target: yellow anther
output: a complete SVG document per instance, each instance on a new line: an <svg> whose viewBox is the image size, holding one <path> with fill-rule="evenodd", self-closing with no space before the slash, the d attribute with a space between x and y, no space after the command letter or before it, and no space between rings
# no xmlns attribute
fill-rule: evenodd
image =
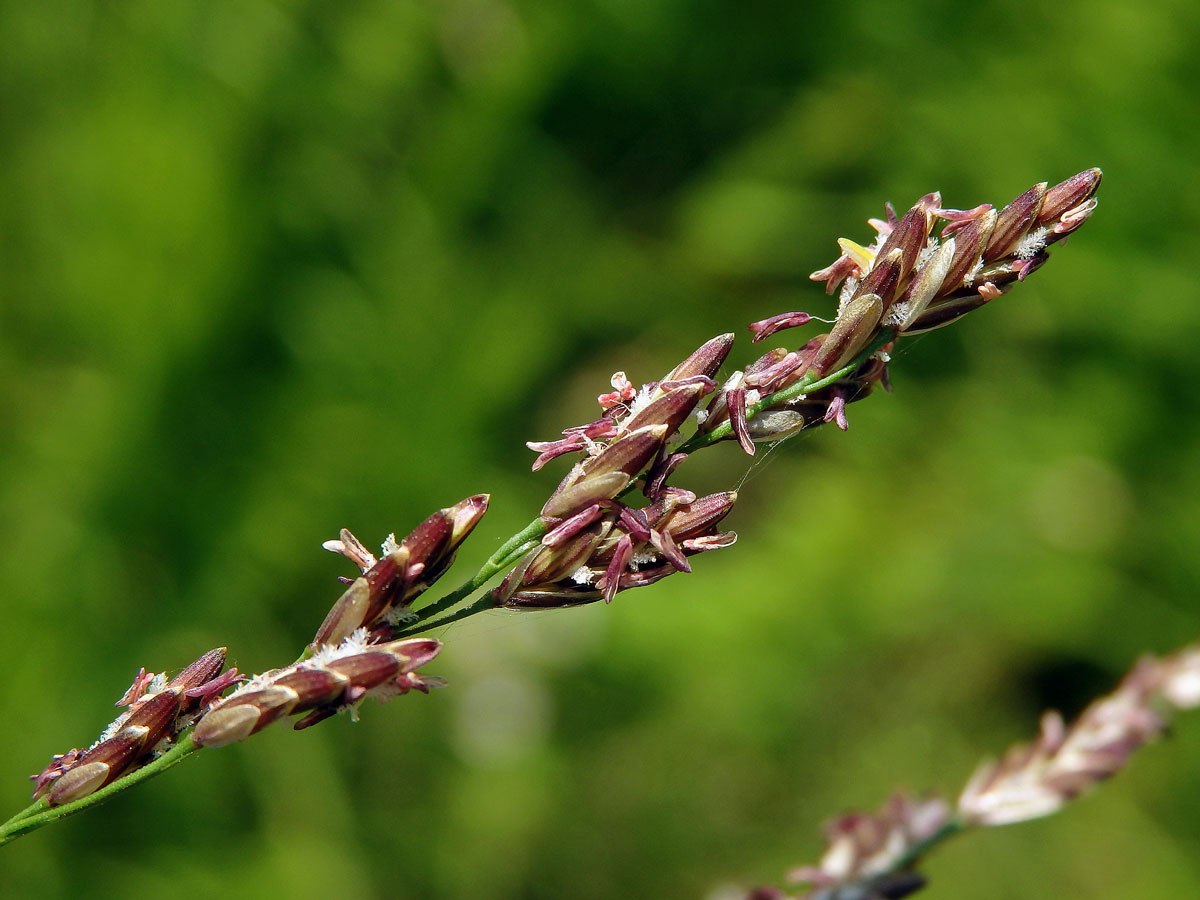
<svg viewBox="0 0 1200 900"><path fill-rule="evenodd" d="M859 268L864 275L871 267L874 261L874 254L866 248L846 238L839 238L837 242L843 253L851 259Z"/></svg>

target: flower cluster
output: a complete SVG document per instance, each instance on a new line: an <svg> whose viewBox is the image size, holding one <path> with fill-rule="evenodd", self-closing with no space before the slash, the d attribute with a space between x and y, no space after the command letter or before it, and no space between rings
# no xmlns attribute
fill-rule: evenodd
<svg viewBox="0 0 1200 900"><path fill-rule="evenodd" d="M924 885L923 877L903 868L903 862L911 850L938 833L951 818L948 803L936 797L918 800L900 791L891 797L877 813L848 813L829 823L824 830L828 848L817 866L798 868L789 873L788 880L794 883L813 885L813 891L808 895L815 900L849 900L853 897L870 898L900 898Z"/></svg>
<svg viewBox="0 0 1200 900"><path fill-rule="evenodd" d="M846 404L865 397L878 382L887 386L888 351L899 337L943 326L1002 294L1047 260L1046 247L1077 229L1094 211L1101 170L1091 168L1055 186L1035 185L999 211L987 204L968 210L944 209L939 193L929 193L899 218L889 204L886 220L870 220L879 236L868 248L843 239L840 259L811 277L826 282L830 293L841 285L839 308L831 330L794 350L774 349L717 385L715 378L733 343L732 333L714 337L660 380L636 387L622 370L611 376L612 390L599 395L600 418L564 430L557 440L527 443L537 454L533 470L566 453L581 456L540 511L546 533L491 594L495 604L522 610L612 600L618 591L651 583L675 571L690 571L687 554L731 545L737 536L714 529L736 501L733 492L701 497L667 483L692 451L714 441L732 437L752 456L757 441L780 441L809 426L831 422L847 429ZM786 312L750 325L756 342L813 320L806 312ZM650 505L638 508L622 500L638 481ZM696 431L685 440L680 429L694 416Z"/></svg>
<svg viewBox="0 0 1200 900"><path fill-rule="evenodd" d="M965 210L943 208L940 195L931 192L900 216L888 205L886 220L871 220L878 237L867 247L842 239L839 259L810 277L841 293L831 329L793 350L777 348L718 382L735 336L725 333L709 340L657 381L638 387L621 371L598 398L601 416L546 442L531 442L535 471L561 455L578 457L531 524L500 547L469 582L416 611L415 600L443 575L488 508L489 496L478 494L430 515L400 542L389 535L378 558L347 530L324 545L358 566L298 662L257 675L225 698L220 695L241 679L234 669L223 674L225 650L213 650L173 679L141 673L121 703L129 707L93 746L57 756L35 779L35 795L53 807L81 799L152 759L172 742L179 754L240 741L287 715L308 713L294 726L301 729L343 710L353 714L366 697L385 699L441 683L416 671L440 652L441 643L412 635L495 606L523 610L612 601L616 594L691 569L690 556L733 545L737 535L720 527L738 498L732 490L702 496L672 482L693 451L732 438L750 455L759 441L780 441L807 427L829 422L847 428L846 407L888 380L888 352L898 338L940 327L1003 294L1047 261L1046 247L1082 226L1095 208L1101 170L1091 168L1053 187L1038 184L998 211L988 204ZM831 848L819 865L799 873L825 898L899 897L920 885L907 862L932 832L951 823L997 824L1045 814L1122 764L1129 752L1162 729L1150 700L1200 702L1194 663L1148 662L1111 698L1093 707L1071 730L1049 715L1038 742L981 771L961 798L957 820L948 818L943 804L895 798L879 815L842 818L830 829ZM787 312L750 325L755 343L813 320L806 312ZM48 821L28 811L0 826L0 843ZM504 571L502 584L470 605L433 621ZM179 736L194 724L190 744Z"/></svg>
<svg viewBox="0 0 1200 900"><path fill-rule="evenodd" d="M878 238L867 248L844 238L838 242L842 253L832 265L812 274L812 280L824 281L830 294L841 285L837 316L831 329L795 350L774 349L728 379L704 412L700 430L710 432L725 422L746 453L754 454L754 441L778 441L808 426L831 422L846 430L845 404L864 398L878 382L887 387L888 350L897 338L940 328L1007 292L1048 260L1047 247L1078 229L1093 213L1102 170L1092 167L1052 187L1038 183L999 211L986 204L967 210L943 208L940 193L928 193L900 218L888 204L886 220L869 220ZM813 318L804 312L788 312L751 324L755 343L783 330L807 324ZM873 348L877 350L846 374L815 390L804 391L804 381L822 382Z"/></svg>
<svg viewBox="0 0 1200 900"><path fill-rule="evenodd" d="M1146 657L1139 661L1111 693L1091 703L1068 728L1058 712L1044 713L1039 736L1033 743L1012 747L999 762L985 761L970 779L957 801L957 811L937 797L917 801L898 793L876 814L851 813L834 820L826 829L827 848L818 865L799 868L788 875L791 882L809 887L804 900L876 900L906 896L924 885L924 879L911 868L940 840L971 827L1005 825L1051 815L1080 794L1123 769L1133 752L1166 732L1170 712L1200 707L1200 648L1198 644L1161 658ZM774 888L761 888L748 895L746 900L788 900L787 894Z"/></svg>
<svg viewBox="0 0 1200 900"><path fill-rule="evenodd" d="M694 411L702 397L716 389L714 377L726 359L735 337L729 332L707 341L661 380L635 389L623 371L615 373L610 380L615 390L597 397L604 414L593 422L564 429L562 439L546 442L529 442L527 446L539 454L533 465L535 472L556 456L578 451L585 454L558 487L541 513L552 518L596 500L616 497L649 462L655 461L651 469L657 477L666 463L665 446ZM653 477L648 483L647 495L653 495Z"/></svg>
<svg viewBox="0 0 1200 900"><path fill-rule="evenodd" d="M55 806L84 798L165 751L179 733L208 708L214 697L239 680L236 668L223 673L226 648L218 648L206 653L169 681L164 673L147 673L144 666L116 705L127 707L105 730L98 740L85 750L73 749L64 754L55 755L51 763L41 772L31 777L35 783L34 797L47 796L50 805Z"/></svg>
<svg viewBox="0 0 1200 900"><path fill-rule="evenodd" d="M546 535L541 544L516 567L493 594L497 601L512 610L577 605L603 599L609 603L618 591L651 584L676 571L691 572L688 555L729 546L737 540L733 532L717 532L718 523L728 514L736 500L736 492L722 492L698 499L694 493L676 488L666 488L658 501L640 510L615 503L593 505L565 520Z"/></svg>
<svg viewBox="0 0 1200 900"><path fill-rule="evenodd" d="M418 638L373 644L365 629L359 629L337 645L326 645L310 658L287 667L255 676L233 693L215 704L196 726L191 739L198 745L212 748L243 740L275 721L296 713L309 712L294 727L301 730L339 712L348 710L353 714L364 699L375 696L381 702L415 689L424 692L441 683L439 679L418 675L415 670L436 656L442 645L436 640Z"/></svg>
<svg viewBox="0 0 1200 900"><path fill-rule="evenodd" d="M362 576L348 581L349 586L329 612L309 646L313 651L323 646L339 644L360 628L370 630L373 642L389 639L395 627L406 620L411 603L450 568L458 548L487 511L489 495L475 495L432 514L399 543L391 534L382 546L383 556L377 560L349 530L342 529L339 539L326 542L324 547L347 557L361 569Z"/></svg>
<svg viewBox="0 0 1200 900"><path fill-rule="evenodd" d="M430 639L391 640L397 630L413 618L410 608L413 601L448 570L458 550L488 509L489 496L480 494L431 514L400 542L389 534L378 559L347 529L323 546L352 560L363 574L353 579L340 579L349 585L327 614L303 659L289 666L257 675L232 694L216 702L195 728L192 738L198 746L217 747L245 739L275 721L296 713L309 712L294 727L300 730L344 710L356 715L358 705L369 696L383 701L412 690L426 691L442 683L439 678L419 675L415 670L436 657L442 644Z"/></svg>
<svg viewBox="0 0 1200 900"><path fill-rule="evenodd" d="M538 546L529 551L492 594L495 603L515 610L570 606L602 600L610 602L619 591L649 585L674 572L691 572L687 556L732 545L737 535L716 529L736 501L736 492L723 492L699 498L692 491L667 485L667 480L687 454L671 452L672 443L703 397L717 388L714 377L732 346L733 334L724 334L707 342L660 380L635 389L623 372L613 374L613 391L597 398L605 414L592 423L566 429L561 440L527 444L540 454L533 466L535 470L556 456L577 451L583 453L541 510L546 532ZM619 500L640 474L649 505L638 509Z"/></svg>
<svg viewBox="0 0 1200 900"><path fill-rule="evenodd" d="M417 674L416 669L436 656L442 645L430 639L390 640L395 629L409 618L410 603L450 568L458 548L486 512L488 495L475 495L431 515L400 542L389 536L378 559L347 530L324 546L351 559L363 573L356 579L342 579L349 586L330 610L301 662L254 677L227 697L219 696L242 679L234 668L223 673L226 648L209 651L172 679L141 670L117 705L128 707L89 748L56 755L43 771L34 776L34 796L56 806L80 800L163 754L184 730L195 725L191 738L196 746L216 747L246 738L277 719L302 711L310 714L295 726L304 728L342 710L353 712L368 695L382 700L414 690L426 692L441 680Z"/></svg>
<svg viewBox="0 0 1200 900"><path fill-rule="evenodd" d="M1165 732L1169 711L1200 706L1200 647L1193 647L1162 659L1145 657L1126 675L1114 692L1090 704L1069 728L1057 712L1049 710L1042 718L1039 737L1029 745L1011 748L999 762L984 762L968 782L957 803L960 818L971 825L1004 825L1046 816L1060 810L1069 800L1122 769L1134 751Z"/></svg>

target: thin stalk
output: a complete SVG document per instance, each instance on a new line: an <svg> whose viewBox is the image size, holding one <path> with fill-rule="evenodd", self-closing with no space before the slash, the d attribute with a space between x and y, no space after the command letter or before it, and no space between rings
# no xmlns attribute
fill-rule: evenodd
<svg viewBox="0 0 1200 900"><path fill-rule="evenodd" d="M6 828L14 823L19 821L38 811L47 807L48 803L47 798L43 796L32 802L29 806L22 810L0 825L0 834Z"/></svg>
<svg viewBox="0 0 1200 900"><path fill-rule="evenodd" d="M161 773L172 767L200 748L186 735L179 738L174 746L161 756L142 767L79 800L53 807L49 806L45 797L0 826L0 847L30 832L105 801L112 796Z"/></svg>
<svg viewBox="0 0 1200 900"><path fill-rule="evenodd" d="M927 853L937 845L950 838L967 830L970 826L959 818L952 818L931 835L911 848L890 867L889 874L906 870L911 868Z"/></svg>
<svg viewBox="0 0 1200 900"><path fill-rule="evenodd" d="M437 601L416 611L417 621L422 622L451 608L468 597L476 590L497 574L509 568L523 555L534 546L547 531L547 524L539 517L530 522L524 529L511 537L492 555L471 579L453 591ZM405 629L405 633L417 633L411 629Z"/></svg>
<svg viewBox="0 0 1200 900"><path fill-rule="evenodd" d="M493 608L498 606L490 593L480 598L470 605L462 608L455 612L432 621L414 626L402 632L400 636L407 637L447 625Z"/></svg>

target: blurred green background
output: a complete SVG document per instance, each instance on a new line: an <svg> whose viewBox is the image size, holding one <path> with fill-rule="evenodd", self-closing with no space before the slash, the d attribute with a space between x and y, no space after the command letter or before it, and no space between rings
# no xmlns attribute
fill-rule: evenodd
<svg viewBox="0 0 1200 900"><path fill-rule="evenodd" d="M852 407L850 434L823 428L753 462L728 443L694 460L682 481L700 491L742 485L736 548L697 560L696 571L597 607L530 615L490 613L449 629L436 666L453 685L297 734L279 726L0 851L4 897L700 898L719 898L818 857L821 823L845 807L875 807L895 785L955 792L979 758L1031 733L1044 706L1075 712L1146 650L1165 651L1200 636L1200 456L1197 258L1200 217L1200 14L1193 0L1029 3L508 2L84 2L0 4L0 620L9 645L0 692L0 799L15 812L51 753L91 742L139 665L173 670L222 643L240 669L258 671L293 659L337 594L346 566L319 546L346 525L370 544L473 492L491 491L494 504L445 584L454 585L537 510L565 465L531 476L524 443L587 419L614 368L653 380L713 333L741 331L731 363L752 359L743 325L780 310L833 308L806 274L836 257L835 237L870 238L864 219L938 188L952 207L1005 202L1031 185L1099 164L1106 172L1098 215L1034 279L960 325L904 344L892 369L897 391ZM1173 740L1138 755L1131 771L1054 819L962 839L930 860L931 898L1190 897L1200 876L1200 717L1182 718Z"/></svg>

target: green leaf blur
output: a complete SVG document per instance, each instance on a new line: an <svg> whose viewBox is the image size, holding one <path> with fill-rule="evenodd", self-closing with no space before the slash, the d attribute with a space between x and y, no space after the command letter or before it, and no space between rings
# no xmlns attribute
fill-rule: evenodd
<svg viewBox="0 0 1200 900"><path fill-rule="evenodd" d="M139 665L172 671L219 644L244 672L291 661L337 595L344 562L319 548L344 525L371 544L472 493L490 491L493 505L443 585L452 587L537 511L565 464L531 475L524 443L590 418L613 370L653 380L714 333L739 330L734 364L752 359L745 323L793 308L828 316L833 303L805 276L837 256L835 238L869 239L866 218L940 188L948 205L1003 204L1033 183L1104 167L1098 214L1028 283L958 325L903 344L892 369L896 390L850 408L851 432L823 429L753 460L726 443L690 463L683 483L704 491L740 486L736 548L696 559L695 571L600 606L538 614L491 613L450 628L433 666L452 686L297 733L277 726L243 745L204 753L162 778L0 851L3 895L29 898L164 896L529 900L722 897L730 885L772 881L820 853L820 824L846 807L875 807L894 786L955 792L980 758L1034 732L1041 708L1076 712L1145 650L1166 651L1200 636L1200 405L1193 325L1200 326L1194 263L1200 228L1200 17L1192 0L1029 3L511 2L489 0L0 3L0 593L7 644L0 695L0 800L15 813L50 754L93 741ZM1181 717L1174 740L1140 753L1127 773L1053 819L967 837L929 860L930 898L1189 897L1200 875L1200 722Z"/></svg>

